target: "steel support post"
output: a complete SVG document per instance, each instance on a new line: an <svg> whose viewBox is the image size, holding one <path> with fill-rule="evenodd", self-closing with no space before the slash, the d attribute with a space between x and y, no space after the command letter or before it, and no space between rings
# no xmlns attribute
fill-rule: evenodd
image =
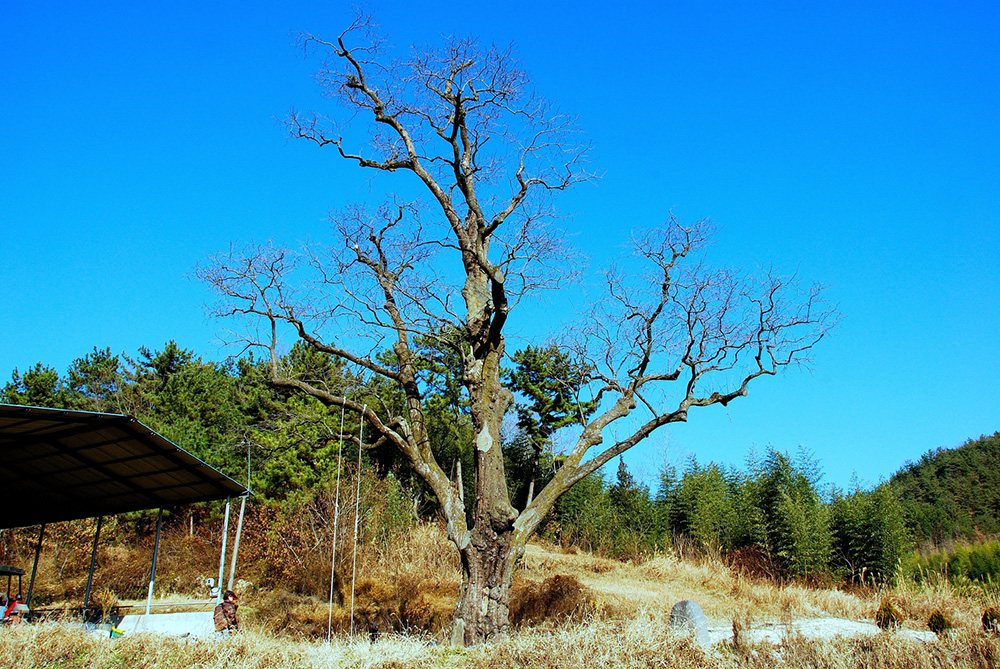
<svg viewBox="0 0 1000 669"><path fill-rule="evenodd" d="M26 605L30 608L33 591L40 555L46 525L42 524L40 527L33 563L32 571L26 601Z"/></svg>
<svg viewBox="0 0 1000 669"><path fill-rule="evenodd" d="M160 542L163 509L161 508L158 513L151 569L151 573L148 588L146 607L146 616L150 613L151 602L153 594L157 562L159 542Z"/></svg>
<svg viewBox="0 0 1000 669"><path fill-rule="evenodd" d="M220 558L219 565L218 579L217 583L218 589L217 604L221 604L223 596L223 582L227 544L230 509L230 498L227 498L226 503L224 524L222 537Z"/></svg>
<svg viewBox="0 0 1000 669"><path fill-rule="evenodd" d="M236 534L235 536L228 582L228 589L232 591L234 583L234 577L237 558L245 509L248 495L244 494L242 498Z"/></svg>
<svg viewBox="0 0 1000 669"><path fill-rule="evenodd" d="M92 553L87 583L84 600L84 618L86 619L89 606L89 599L91 591L92 583L96 560L96 554L101 528L103 521L103 515L98 518L92 549Z"/></svg>

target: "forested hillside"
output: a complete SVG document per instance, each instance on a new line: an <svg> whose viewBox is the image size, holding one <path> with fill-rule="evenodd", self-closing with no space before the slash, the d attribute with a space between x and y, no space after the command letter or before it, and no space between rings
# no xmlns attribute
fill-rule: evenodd
<svg viewBox="0 0 1000 669"><path fill-rule="evenodd" d="M972 539L1000 534L1000 431L990 436L983 436L954 449L939 449L927 452L918 462L908 464L891 478L890 485L896 490L905 509L910 529L916 541L938 543L951 539Z"/></svg>

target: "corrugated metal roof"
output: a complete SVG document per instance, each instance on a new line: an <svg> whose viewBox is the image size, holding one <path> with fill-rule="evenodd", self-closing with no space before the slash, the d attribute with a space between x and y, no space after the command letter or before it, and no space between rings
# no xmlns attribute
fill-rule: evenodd
<svg viewBox="0 0 1000 669"><path fill-rule="evenodd" d="M79 519L221 499L246 493L246 488L176 445L130 416L0 404L0 529Z"/></svg>

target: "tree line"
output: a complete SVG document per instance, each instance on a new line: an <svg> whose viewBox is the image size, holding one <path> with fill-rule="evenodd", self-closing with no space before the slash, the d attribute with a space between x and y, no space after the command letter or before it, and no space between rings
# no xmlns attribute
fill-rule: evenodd
<svg viewBox="0 0 1000 669"><path fill-rule="evenodd" d="M663 466L653 488L636 480L621 459L612 478L602 469L585 478L558 501L542 526L543 538L619 557L635 556L673 546L725 556L734 566L777 578L885 580L892 577L901 556L917 537L927 518L893 485L844 491L822 486L819 463L804 452L794 456L770 449L760 456L750 455L745 469L691 459L681 467ZM278 507L306 503L328 488L336 473L342 419L348 442L356 447L357 419L346 412L343 417L315 399L270 385L267 365L249 356L220 363L208 361L170 340L160 350L140 349L134 357L97 348L74 361L64 374L40 362L25 371L16 370L0 391L0 401L26 405L128 413L241 482L249 475L251 487L263 502ZM505 371L519 398L507 419L502 447L512 500L520 509L558 471L563 457L553 449L553 437L575 414L593 412L594 404L578 400L575 391L583 374L559 348L530 346L516 353ZM421 373L435 455L471 496L471 481L461 477L472 466L471 427L454 362L445 349L427 352ZM353 375L346 366L297 344L279 361L288 376L335 388L365 403L391 405L405 401L393 387ZM399 459L398 452L374 440L365 442L364 467L401 485L415 516L435 517L434 493Z"/></svg>
<svg viewBox="0 0 1000 669"><path fill-rule="evenodd" d="M761 458L749 457L747 470L710 463L705 466L692 457L681 470L669 465L660 471L655 491L637 481L621 461L615 477L609 481L597 477L569 492L557 508L558 513L546 528L550 536L568 544L575 544L621 556L673 546L724 557L733 567L758 575L780 579L795 578L821 582L839 579L883 582L894 577L898 561L912 544L903 506L893 488L883 485L869 491L857 487L849 491L820 486L819 464L805 454L795 458L771 448Z"/></svg>

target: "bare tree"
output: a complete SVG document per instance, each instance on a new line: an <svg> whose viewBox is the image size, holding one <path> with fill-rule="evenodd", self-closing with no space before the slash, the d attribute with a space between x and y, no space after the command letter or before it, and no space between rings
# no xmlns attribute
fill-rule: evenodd
<svg viewBox="0 0 1000 669"><path fill-rule="evenodd" d="M362 129L314 115L290 114L290 134L333 149L340 157L376 174L403 174L424 193L425 204L392 196L379 208L354 206L333 216L338 241L333 246L296 252L266 245L235 249L212 259L198 271L223 297L218 314L244 320L246 344L270 349L274 385L314 396L337 412L342 406L363 416L380 444L391 443L432 490L461 558L463 579L452 630L454 643L473 644L507 629L512 569L544 517L571 486L666 424L687 420L689 408L723 404L745 395L751 382L801 360L831 326L834 314L822 306L818 288L801 295L794 284L770 273L760 278L703 267L697 254L710 232L704 221L687 227L673 220L635 240L635 254L625 270L607 273L607 298L598 304L567 349L591 372L584 386L600 408L579 418L580 436L553 479L520 512L510 504L500 444L501 423L514 398L501 377L507 320L523 296L562 285L574 268L552 218L551 195L590 178L572 120L533 95L510 50L479 46L474 40L451 39L441 49L416 51L405 61L388 56L370 19L361 16L333 42L305 34L302 44L327 55L317 79ZM426 427L415 338L430 337L459 354L474 434L474 498L465 500L436 459ZM343 393L284 373L279 340L286 330L309 346L396 386L405 398L405 410L363 405ZM611 425L627 436L605 444Z"/></svg>

